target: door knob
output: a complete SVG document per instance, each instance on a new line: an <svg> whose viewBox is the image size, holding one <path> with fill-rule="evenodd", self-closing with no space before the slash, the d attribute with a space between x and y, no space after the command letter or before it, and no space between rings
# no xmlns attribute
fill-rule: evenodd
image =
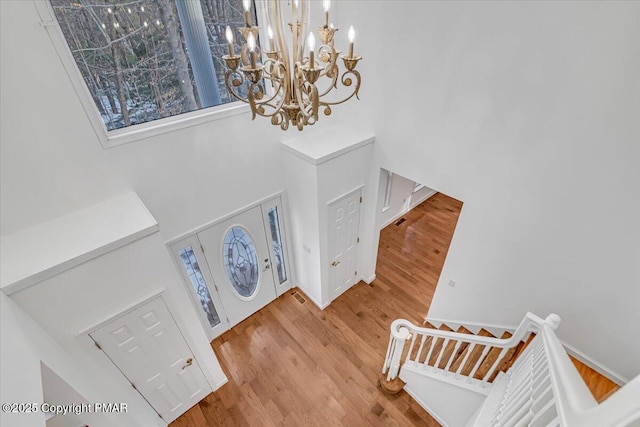
<svg viewBox="0 0 640 427"><path fill-rule="evenodd" d="M334 261L331 263L331 267L332 266L334 267L339 265L341 263L338 261Z"/></svg>
<svg viewBox="0 0 640 427"><path fill-rule="evenodd" d="M182 367L183 370L188 367L192 365L193 362L193 358L189 358L188 360L187 358L186 364L183 366Z"/></svg>

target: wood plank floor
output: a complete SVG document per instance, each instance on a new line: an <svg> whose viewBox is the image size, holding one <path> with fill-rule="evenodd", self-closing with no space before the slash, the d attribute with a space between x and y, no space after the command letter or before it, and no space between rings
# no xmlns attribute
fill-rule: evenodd
<svg viewBox="0 0 640 427"><path fill-rule="evenodd" d="M441 194L436 194L406 215L399 225L393 224L382 230L375 281L370 286L361 282L346 292L322 312L299 291L306 302L302 303L290 291L212 342L212 346L230 381L172 423L172 427L252 426L406 426L410 425L436 427L440 425L403 391L394 396L387 396L375 387L387 347L391 320L402 317L421 325L431 302L461 208L463 203ZM576 361L583 377L598 400L605 398L618 386Z"/></svg>
<svg viewBox="0 0 640 427"><path fill-rule="evenodd" d="M361 281L322 311L303 295L304 303L288 292L214 341L212 346L230 381L172 423L171 427L248 426L288 425L295 426L405 426L410 425L435 427L440 425L404 392L394 396L386 396L376 385L387 347L390 322L400 316L419 324L423 321L433 294L462 203L438 193L404 216L405 220L400 226L391 225L382 231L376 279L370 286Z"/></svg>

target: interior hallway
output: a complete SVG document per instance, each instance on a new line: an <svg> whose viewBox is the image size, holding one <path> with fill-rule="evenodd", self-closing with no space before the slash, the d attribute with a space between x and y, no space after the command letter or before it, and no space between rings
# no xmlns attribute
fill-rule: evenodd
<svg viewBox="0 0 640 427"><path fill-rule="evenodd" d="M444 195L436 194L404 216L405 221L397 226L393 224L384 229L381 234L376 280L370 285L359 282L322 311L297 290L291 290L211 343L230 381L171 424L175 427L203 427L225 425L253 426L282 425L300 426L304 425L333 426L395 425L440 426L403 391L395 396L384 395L376 385L387 347L391 321L401 316L420 324L423 320L436 285L461 207L461 203Z"/></svg>

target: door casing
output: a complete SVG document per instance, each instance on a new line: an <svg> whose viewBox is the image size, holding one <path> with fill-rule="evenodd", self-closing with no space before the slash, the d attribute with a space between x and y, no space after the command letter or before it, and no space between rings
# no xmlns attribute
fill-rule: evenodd
<svg viewBox="0 0 640 427"><path fill-rule="evenodd" d="M130 373L127 375L126 368L117 364L114 360L100 343L102 340L96 337L102 329L106 327L113 322L159 300L166 310L181 339L188 351L187 357L193 358L188 368L198 370L194 373L199 374L203 377L201 383L204 387L202 399L214 390L213 389L197 360L196 355L182 331L163 295L164 291L161 291L103 321L96 325L84 331L78 333L78 335L87 335L94 342L96 346L121 374L126 381L131 384L140 395L159 416L168 423L172 422L180 415L188 410L191 406L186 407L184 411L176 416L170 415L163 416L157 408L150 402L148 398L139 388L135 386Z"/></svg>

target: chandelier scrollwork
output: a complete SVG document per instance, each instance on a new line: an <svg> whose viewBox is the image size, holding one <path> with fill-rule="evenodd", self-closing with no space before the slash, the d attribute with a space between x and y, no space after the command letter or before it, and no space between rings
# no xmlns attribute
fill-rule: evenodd
<svg viewBox="0 0 640 427"><path fill-rule="evenodd" d="M349 45L347 55L341 55L334 45L334 35L339 30L329 23L330 0L323 0L324 14L324 25L316 30L321 44L316 50L314 33L310 29L310 0L293 0L289 8L284 0L264 0L268 40L263 51L257 43L261 28L251 24L250 0L243 0L245 12L245 27L237 28L244 41L239 54L235 54L231 27L226 27L226 37L229 44L229 55L222 56L228 69L225 74L225 84L232 96L250 105L253 119L259 116L270 117L271 123L286 131L291 125L299 130L318 121L320 110L327 116L332 113L332 106L343 103L354 97L358 98L361 80L360 73L355 69L362 57L353 55L355 33L352 26L348 31ZM339 87L344 87L341 99L332 100L330 94L338 91ZM337 63L340 56L344 66L342 73ZM240 92L247 82L246 96Z"/></svg>

